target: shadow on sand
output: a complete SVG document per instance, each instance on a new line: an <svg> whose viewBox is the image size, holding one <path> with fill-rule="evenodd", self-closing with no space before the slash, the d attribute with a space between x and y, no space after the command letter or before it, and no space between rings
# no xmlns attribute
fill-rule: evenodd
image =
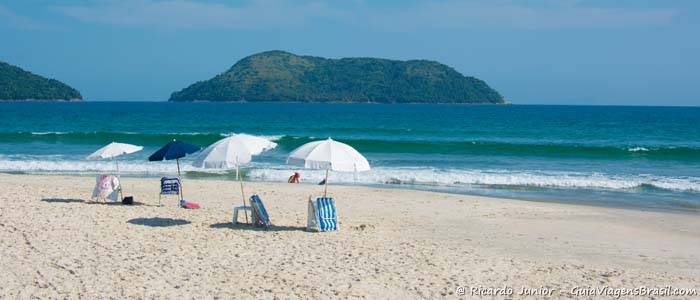
<svg viewBox="0 0 700 300"><path fill-rule="evenodd" d="M49 203L84 203L87 201L80 199L70 199L52 198L45 198L40 201L43 201Z"/></svg>
<svg viewBox="0 0 700 300"><path fill-rule="evenodd" d="M191 222L183 219L161 218L156 217L154 218L137 218L126 221L131 224L148 226L153 227L163 227L176 226L190 224Z"/></svg>
<svg viewBox="0 0 700 300"><path fill-rule="evenodd" d="M40 200L49 203L81 203L94 205L97 204L105 205L134 206L154 206L156 205L147 204L139 202L134 201L133 204L125 205L118 201L117 202L103 201L89 201L81 199L73 199L51 198L45 198Z"/></svg>
<svg viewBox="0 0 700 300"><path fill-rule="evenodd" d="M250 224L240 223L234 224L230 222L221 222L223 223L218 223L210 225L210 228L219 229L228 228L226 229L239 230L262 231L306 231L306 227L294 226L279 226L273 225L268 228L253 226Z"/></svg>
<svg viewBox="0 0 700 300"><path fill-rule="evenodd" d="M133 204L126 205L120 202L110 202L92 201L87 201L84 203L88 204L95 205L99 204L104 205L126 206L158 206L156 205L147 204L143 203L134 201Z"/></svg>

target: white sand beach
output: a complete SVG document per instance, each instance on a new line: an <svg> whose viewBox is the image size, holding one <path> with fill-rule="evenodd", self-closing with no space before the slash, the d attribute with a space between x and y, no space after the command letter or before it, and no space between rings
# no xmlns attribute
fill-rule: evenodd
<svg viewBox="0 0 700 300"><path fill-rule="evenodd" d="M308 196L320 196L323 186L280 183L245 183L246 194L259 193L275 226L267 231L244 225L231 225L232 207L242 203L238 182L183 179L185 199L202 204L202 210L179 209L174 197L167 198L163 207L158 206L159 179L155 178L122 178L125 195L134 195L137 206L88 204L95 177L0 174L0 270L0 299L434 299L529 298L615 299L611 296L580 294L578 287L609 290L646 288L700 288L700 215L499 199L416 191L330 185L329 192L336 200L340 223L339 232L317 233L305 231ZM653 295L620 296L624 299L695 299L699 296L665 296ZM554 289L551 295L520 296L521 288ZM504 287L514 289L511 296L475 296L474 290L485 294ZM465 288L465 295L458 295L460 285Z"/></svg>

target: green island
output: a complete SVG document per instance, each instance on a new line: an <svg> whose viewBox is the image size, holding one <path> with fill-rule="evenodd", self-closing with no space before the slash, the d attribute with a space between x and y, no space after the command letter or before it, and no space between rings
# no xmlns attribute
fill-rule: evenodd
<svg viewBox="0 0 700 300"><path fill-rule="evenodd" d="M197 82L178 92L173 92L168 101L237 101L260 102L329 102L352 103L457 103L502 104L506 103L501 95L483 81L473 77L463 75L449 66L434 61L422 60L403 61L373 58L353 58L331 59L308 56L300 56L282 51L270 51L251 55L239 61L227 71L208 80Z"/></svg>
<svg viewBox="0 0 700 300"><path fill-rule="evenodd" d="M0 61L0 101L82 101L82 96L77 90L57 80L43 77L24 70L21 68Z"/></svg>

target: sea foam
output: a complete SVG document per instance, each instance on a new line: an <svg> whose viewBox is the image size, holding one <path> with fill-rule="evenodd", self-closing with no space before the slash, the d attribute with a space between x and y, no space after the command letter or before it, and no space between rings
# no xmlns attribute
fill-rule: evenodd
<svg viewBox="0 0 700 300"><path fill-rule="evenodd" d="M567 172L531 170L449 169L406 167L378 167L366 172L354 173L330 171L329 182L348 184L373 184L455 186L469 185L555 188L628 190L648 187L676 191L700 192L700 177L678 177L644 174L632 174L624 175L589 172ZM108 160L91 161L58 155L50 156L0 156L0 172L48 173L71 174L89 174L114 171L116 167L115 162ZM254 162L242 167L247 170L247 180L264 181L286 181L289 175L296 171L300 171L304 182L319 182L325 177L325 170L310 170L283 165ZM137 160L118 160L120 173L146 176L176 173L175 163L170 161L152 162ZM190 158L182 159L180 163L182 172L226 173L232 171L203 169L192 166Z"/></svg>
<svg viewBox="0 0 700 300"><path fill-rule="evenodd" d="M667 190L700 192L700 177L684 177L680 178L651 175L613 175L601 173L525 171L491 170L448 170L425 168L375 168L369 171L359 173L329 172L329 182L345 183L374 184L423 185L453 186L458 185L514 186L557 188L592 189L628 190L648 186ZM273 169L253 169L247 175L253 180L274 181L285 180L294 171L302 171L302 181L311 182L321 181L325 175L325 170Z"/></svg>

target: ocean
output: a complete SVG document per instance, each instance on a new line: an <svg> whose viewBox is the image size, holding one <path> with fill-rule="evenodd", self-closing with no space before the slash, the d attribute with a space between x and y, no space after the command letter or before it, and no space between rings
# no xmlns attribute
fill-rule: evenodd
<svg viewBox="0 0 700 300"><path fill-rule="evenodd" d="M112 171L116 165L111 161L88 161L84 157L112 141L145 146L143 151L118 157L121 176L154 177L177 175L175 161L148 162L147 157L163 145L174 139L205 147L230 134L244 133L266 137L278 143L278 147L253 158L253 162L243 167L244 180L283 182L295 171L302 171L302 182L315 183L323 179L324 171L300 169L285 165L286 154L304 143L329 137L353 146L367 158L372 167L371 171L356 173L330 172L329 184L347 184L437 191L528 200L565 202L634 208L649 208L700 212L700 107L562 106L516 105L477 105L242 103L97 102L66 103L0 103L0 172L9 173L92 175ZM234 171L214 171L198 169L191 165L193 155L181 160L185 178L235 178Z"/></svg>

